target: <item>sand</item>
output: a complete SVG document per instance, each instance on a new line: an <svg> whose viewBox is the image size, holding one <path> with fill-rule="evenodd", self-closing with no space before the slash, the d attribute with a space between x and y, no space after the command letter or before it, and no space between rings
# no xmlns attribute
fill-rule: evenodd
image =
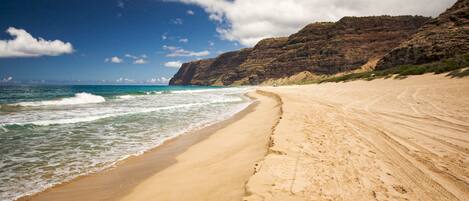
<svg viewBox="0 0 469 201"><path fill-rule="evenodd" d="M191 132L166 142L162 145L139 156L127 159L119 163L113 168L93 174L81 177L34 195L21 198L20 200L49 201L87 201L118 200L126 196L123 200L240 200L244 194L244 188L245 184L254 171L255 163L261 160L267 152L269 138L272 132L272 128L279 119L279 106L277 100L267 95L261 95L253 92L248 95L257 100L246 109L227 120L205 128Z"/></svg>
<svg viewBox="0 0 469 201"><path fill-rule="evenodd" d="M272 145L269 149L269 153L259 165L255 174L247 183L247 194L244 200L286 201L327 200L469 200L469 78L450 78L443 75L432 75L428 74L399 80L395 79L380 79L372 81L356 81L344 83L330 83L300 86L275 87L265 87L260 89L277 94L281 97L283 113L282 117L272 136Z"/></svg>
<svg viewBox="0 0 469 201"><path fill-rule="evenodd" d="M469 78L450 78L443 75L432 75L428 74L404 79L379 79L371 81L361 81L278 87L259 87L257 93L251 93L258 102L232 119L208 128L176 138L141 156L126 160L113 169L81 178L27 199L38 200L111 200L137 201L141 200L168 201L230 201L234 200L257 201L362 200L469 200Z"/></svg>
<svg viewBox="0 0 469 201"><path fill-rule="evenodd" d="M126 201L147 201L151 200L166 201L178 201L199 200L201 201L240 200L245 192L244 186L248 179L254 172L255 163L262 159L266 154L269 138L272 132L272 126L278 121L279 115L279 106L277 101L270 97L256 93L251 95L263 102L256 107L254 112L248 114L241 119L219 130L212 134L206 139L188 148L188 150L177 157L177 163L158 173L152 176L140 184L121 200Z"/></svg>

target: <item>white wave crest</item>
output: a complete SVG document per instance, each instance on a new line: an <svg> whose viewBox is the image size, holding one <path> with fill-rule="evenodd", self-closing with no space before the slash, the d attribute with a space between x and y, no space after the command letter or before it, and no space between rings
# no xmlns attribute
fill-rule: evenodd
<svg viewBox="0 0 469 201"><path fill-rule="evenodd" d="M211 92L216 91L221 89L197 89L195 90L179 90L171 91L171 93L178 94L187 94L198 93Z"/></svg>
<svg viewBox="0 0 469 201"><path fill-rule="evenodd" d="M178 94L193 94L200 93L215 92L219 92L225 94L229 93L238 94L246 92L252 90L252 88L248 87L236 87L234 88L220 88L202 89L183 90L177 90L171 91L171 93Z"/></svg>
<svg viewBox="0 0 469 201"><path fill-rule="evenodd" d="M242 101L242 99L238 97L232 97L234 98L215 100L211 101L202 103L191 103L178 105L159 107L146 108L134 109L131 111L112 113L91 115L89 116L79 116L70 118L66 118L43 120L38 120L21 122L9 123L1 123L0 121L0 126L17 125L32 125L43 126L63 124L69 124L94 121L106 118L143 113L155 112L162 110L171 110L183 108L188 108L196 106L200 106L221 103L225 103Z"/></svg>
<svg viewBox="0 0 469 201"><path fill-rule="evenodd" d="M159 94L170 93L170 91L169 91L149 91L144 93L147 95Z"/></svg>
<svg viewBox="0 0 469 201"><path fill-rule="evenodd" d="M136 98L136 96L128 95L122 95L117 97L120 99L124 99L124 100L128 99L132 99Z"/></svg>
<svg viewBox="0 0 469 201"><path fill-rule="evenodd" d="M12 104L10 105L17 106L31 107L40 106L51 106L70 105L87 104L94 103L98 103L105 102L105 98L104 97L88 93L83 92L81 93L76 93L74 97L64 98L57 100L38 101L32 102L23 102Z"/></svg>

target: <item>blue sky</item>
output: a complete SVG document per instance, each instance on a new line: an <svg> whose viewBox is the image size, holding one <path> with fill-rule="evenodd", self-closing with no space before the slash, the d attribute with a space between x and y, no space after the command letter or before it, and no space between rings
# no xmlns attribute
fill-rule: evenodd
<svg viewBox="0 0 469 201"><path fill-rule="evenodd" d="M50 84L65 81L69 83L164 83L176 73L181 63L202 58L215 57L222 52L253 46L257 42L265 37L287 36L297 31L309 23L320 21L336 21L345 16L394 15L412 15L437 16L457 0L349 0L212 0L29 0L0 0L0 83L13 82L43 81Z"/></svg>
<svg viewBox="0 0 469 201"><path fill-rule="evenodd" d="M129 1L103 0L97 1L57 0L45 1L29 0L19 1L13 0L0 2L0 40L11 40L12 36L4 32L10 27L23 29L36 38L40 37L46 40L59 40L71 43L75 51L55 56L25 57L18 57L0 58L0 79L11 77L15 80L78 81L89 81L102 80L115 81L121 78L130 80L143 81L164 77L169 79L178 69L174 67L166 67L165 63L173 64L200 58L214 57L221 51L237 49L235 42L222 40L217 36L215 24L208 19L208 15L198 6L172 2L153 1L149 0ZM195 52L195 56L167 56L175 46L188 52ZM123 59L122 63L113 63L105 60L112 57ZM138 59L145 64L133 64Z"/></svg>

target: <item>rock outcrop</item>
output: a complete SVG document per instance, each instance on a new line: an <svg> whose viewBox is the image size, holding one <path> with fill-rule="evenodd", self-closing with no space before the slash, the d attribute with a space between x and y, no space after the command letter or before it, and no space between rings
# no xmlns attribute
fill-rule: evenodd
<svg viewBox="0 0 469 201"><path fill-rule="evenodd" d="M328 75L357 69L368 63L374 63L384 55L414 34L430 18L419 16L375 16L371 17L345 17L334 23L311 23L298 32L288 37L276 38L270 38L262 40L252 48L246 48L239 51L224 53L213 59L195 61L183 64L179 71L170 81L170 85L256 85L274 79L278 79L295 75L299 73L306 72L318 75L324 74Z"/></svg>
<svg viewBox="0 0 469 201"><path fill-rule="evenodd" d="M378 69L384 69L400 65L409 64L422 64L453 57L460 54L469 53L469 0L458 0L454 5L436 18L431 20L424 24L420 30L408 40L404 42L383 57L378 63L376 67Z"/></svg>

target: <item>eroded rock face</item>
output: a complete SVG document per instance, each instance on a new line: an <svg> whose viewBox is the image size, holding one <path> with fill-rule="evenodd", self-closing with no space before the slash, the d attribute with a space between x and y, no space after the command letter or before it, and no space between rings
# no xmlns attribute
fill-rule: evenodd
<svg viewBox="0 0 469 201"><path fill-rule="evenodd" d="M225 53L214 59L185 63L176 75L171 79L170 84L175 85L256 85L271 79L276 79L291 76L303 72L309 72L315 74L330 74L357 69L371 60L377 60L414 34L429 18L418 16L376 16L372 17L345 17L335 23L314 23L308 25L298 32L288 37L276 38L270 38L262 40L252 48L248 48L237 51Z"/></svg>
<svg viewBox="0 0 469 201"><path fill-rule="evenodd" d="M438 17L427 22L417 33L387 54L379 61L376 68L379 69L384 69L405 64L420 64L427 63L453 57L460 54L469 53L469 0L458 0L454 5L443 13Z"/></svg>
<svg viewBox="0 0 469 201"><path fill-rule="evenodd" d="M182 64L182 65L179 70L173 77L168 84L173 85L210 85L209 79L208 81L207 79L209 78L208 74L203 75L203 70L208 68L213 62L216 59L208 59L204 60L200 60L194 61L187 63Z"/></svg>
<svg viewBox="0 0 469 201"><path fill-rule="evenodd" d="M378 59L417 31L416 30L429 19L424 17L401 16L397 17L382 16L380 17L345 17L335 23L317 23L308 25L299 32L290 36L287 44L285 47L288 51L281 55L274 61L267 65L268 77L275 78L290 76L302 71L308 71L317 74L334 74L340 72L353 70L359 68L371 59Z"/></svg>

